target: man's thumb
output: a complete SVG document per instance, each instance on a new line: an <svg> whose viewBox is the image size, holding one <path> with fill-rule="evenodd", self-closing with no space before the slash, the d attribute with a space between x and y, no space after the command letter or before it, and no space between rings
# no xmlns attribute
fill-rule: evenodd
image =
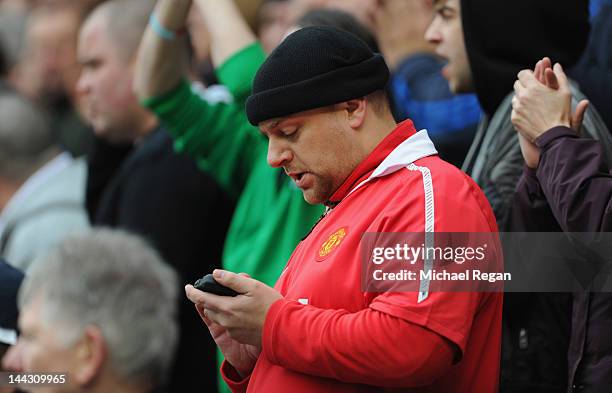
<svg viewBox="0 0 612 393"><path fill-rule="evenodd" d="M220 269L215 269L213 272L213 276L216 281L220 284L225 286L239 293L247 293L251 287L251 283L252 279L235 273Z"/></svg>
<svg viewBox="0 0 612 393"><path fill-rule="evenodd" d="M572 114L571 125L572 129L579 134L580 134L581 129L585 113L588 108L590 104L588 100L583 100L579 102L573 115Z"/></svg>

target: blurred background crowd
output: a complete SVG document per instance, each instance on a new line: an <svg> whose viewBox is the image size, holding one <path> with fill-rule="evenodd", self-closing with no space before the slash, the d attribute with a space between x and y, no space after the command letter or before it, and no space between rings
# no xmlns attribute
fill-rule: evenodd
<svg viewBox="0 0 612 393"><path fill-rule="evenodd" d="M99 307L100 315L118 321L108 327L114 336L109 347L127 358L113 364L121 375L133 377L128 386L145 386L140 392L162 387L171 392L224 390L217 376L218 353L192 304L176 291L217 267L244 272L273 285L292 250L324 210L305 204L284 174L265 165L265 143L246 119L243 108L255 70L289 32L304 26L329 25L354 33L385 58L392 75L386 91L397 123L410 118L418 129L427 129L441 157L466 171L482 187L494 209L501 231L533 230L511 211L523 164L516 133L510 122L510 95L519 70L532 67L544 55L563 63L574 82L574 99L590 99L583 135L600 140L606 156L611 156L612 48L612 1L448 0L462 5L463 31L450 32L459 43L446 43L446 36L432 27L433 17L453 18L440 8L446 1L422 0L127 0L0 0L0 260L0 304L0 355L11 346L2 364L8 370L69 370L74 365L55 360L64 355L40 333L36 287L70 286L51 300L61 309L61 300L88 295L88 307ZM567 365L576 301L569 294L552 297L506 297L501 389L507 392L563 392L573 388ZM474 83L466 88L453 87L448 65L463 44ZM106 260L131 262L133 269L109 265L108 272L79 260ZM18 300L24 321L17 339L17 289L24 276L27 284ZM146 309L155 305L128 300L146 297L159 298L160 311L152 317ZM148 324L159 324L159 334L136 321L143 314ZM133 285L112 289L121 276ZM72 286L62 282L80 278L88 285ZM86 385L93 383L85 370L79 376ZM161 321L177 321L178 333ZM149 271L141 266L142 259L152 260ZM111 292L109 302L94 298ZM93 228L106 227L121 230L115 233ZM177 273L162 269L162 259ZM164 33L176 33L176 37L158 37ZM91 345L98 343L92 333Z"/></svg>

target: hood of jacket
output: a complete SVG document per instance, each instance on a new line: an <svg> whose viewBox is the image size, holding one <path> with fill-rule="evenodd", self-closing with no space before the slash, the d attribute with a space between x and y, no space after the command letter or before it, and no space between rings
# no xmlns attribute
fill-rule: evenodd
<svg viewBox="0 0 612 393"><path fill-rule="evenodd" d="M465 43L474 83L474 87L484 111L491 116L508 93L512 91L514 83L520 70L533 67L538 60L545 56L550 57L553 62L560 62L567 70L578 61L585 48L590 30L589 19L589 5L587 0L461 0L461 10Z"/></svg>

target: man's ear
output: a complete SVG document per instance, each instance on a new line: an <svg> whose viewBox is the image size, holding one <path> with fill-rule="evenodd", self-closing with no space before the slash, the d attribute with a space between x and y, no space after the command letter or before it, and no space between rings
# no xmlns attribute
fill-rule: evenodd
<svg viewBox="0 0 612 393"><path fill-rule="evenodd" d="M76 358L77 362L74 373L71 377L77 386L86 386L91 384L102 372L103 366L107 359L107 346L104 338L99 328L94 326L88 326L85 330L82 338L75 344Z"/></svg>
<svg viewBox="0 0 612 393"><path fill-rule="evenodd" d="M349 124L353 129L358 129L364 124L366 116L368 101L364 98L360 98L347 101L340 104L341 108L346 111L347 117Z"/></svg>

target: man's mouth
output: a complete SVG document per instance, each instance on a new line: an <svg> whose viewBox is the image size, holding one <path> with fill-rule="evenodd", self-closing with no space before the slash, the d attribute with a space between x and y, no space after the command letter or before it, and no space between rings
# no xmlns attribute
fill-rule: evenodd
<svg viewBox="0 0 612 393"><path fill-rule="evenodd" d="M297 182L298 181L303 177L304 173L305 172L286 172L287 175L295 181Z"/></svg>
<svg viewBox="0 0 612 393"><path fill-rule="evenodd" d="M303 187L305 183L304 179L307 172L286 172L286 173L295 183L299 188L303 188Z"/></svg>

